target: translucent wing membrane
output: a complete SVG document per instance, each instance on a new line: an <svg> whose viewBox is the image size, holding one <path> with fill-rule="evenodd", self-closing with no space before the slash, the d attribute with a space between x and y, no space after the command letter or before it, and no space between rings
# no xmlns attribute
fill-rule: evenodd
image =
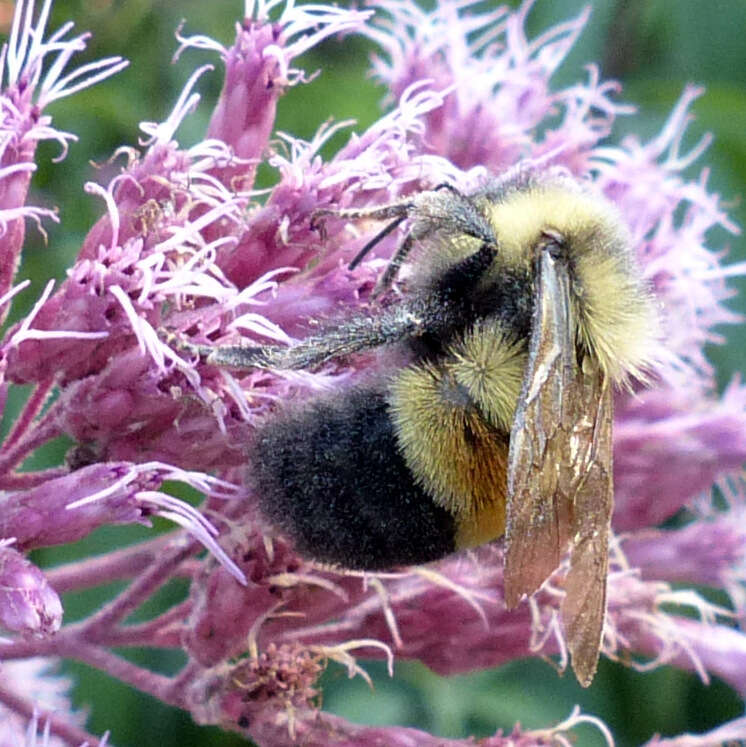
<svg viewBox="0 0 746 747"><path fill-rule="evenodd" d="M562 468L570 447L572 413L567 412L568 390L577 374L571 328L571 311L569 297L569 279L566 269L546 251L542 250L537 267L535 304L531 326L528 362L511 432L508 473L508 499L506 523L505 599L509 608L516 606L522 595L533 593L558 566L561 550L569 537L569 497L564 490L567 480Z"/></svg>
<svg viewBox="0 0 746 747"><path fill-rule="evenodd" d="M561 607L561 616L574 671L582 686L589 686L596 669L601 643L606 604L609 529L613 507L612 443L613 398L608 379L599 371L581 373L575 380L572 393L573 407L582 416L576 421L570 445L569 463L572 548L570 567L565 584L566 594Z"/></svg>
<svg viewBox="0 0 746 747"><path fill-rule="evenodd" d="M612 402L608 381L588 357L578 366L570 297L570 279L567 261L551 252L557 245L550 241L539 250L528 363L511 433L509 459L505 575L505 596L507 607L515 607L523 594L532 594L556 568L568 540L574 544L561 613L576 676L584 686L590 683L597 664L605 611L608 532L613 500L611 436Z"/></svg>

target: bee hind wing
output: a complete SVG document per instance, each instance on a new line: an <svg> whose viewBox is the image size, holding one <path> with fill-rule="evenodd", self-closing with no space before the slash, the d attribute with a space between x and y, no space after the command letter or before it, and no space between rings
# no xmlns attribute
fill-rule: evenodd
<svg viewBox="0 0 746 747"><path fill-rule="evenodd" d="M609 381L600 372L583 375L579 381L577 396L581 400L580 405L588 415L585 421L578 424L578 429L588 429L586 434L581 433L578 439L581 446L573 467L577 479L572 491L571 517L572 535L572 547L569 570L565 582L565 595L561 607L561 617L573 668L581 685L588 687L596 670L601 646L606 607L609 532L613 505L612 445L613 400Z"/></svg>

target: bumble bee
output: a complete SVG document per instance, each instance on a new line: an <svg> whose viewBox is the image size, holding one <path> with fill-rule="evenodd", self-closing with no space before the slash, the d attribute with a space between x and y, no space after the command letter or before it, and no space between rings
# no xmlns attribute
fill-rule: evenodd
<svg viewBox="0 0 746 747"><path fill-rule="evenodd" d="M559 172L519 169L469 195L447 186L420 193L406 201L368 210L335 212L339 218L389 220L352 264L403 221L410 219L410 230L379 281L376 296L385 292L411 250L418 250L406 291L371 312L342 319L290 348L180 345L216 365L240 368L302 369L381 346L399 346L408 360L402 367L330 397L278 411L259 428L251 448L248 481L268 519L292 539L301 555L349 569L379 570L427 562L505 535L505 603L511 609L552 575L569 543L571 554L561 615L574 670L581 685L589 686L597 666L605 614L609 527L612 510L612 387L643 376L654 360L658 337L657 308L632 254L631 239L616 209L592 189Z"/></svg>

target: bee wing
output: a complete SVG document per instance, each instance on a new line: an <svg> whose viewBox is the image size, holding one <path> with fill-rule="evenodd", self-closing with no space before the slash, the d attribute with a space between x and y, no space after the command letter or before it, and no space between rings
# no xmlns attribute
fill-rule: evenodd
<svg viewBox="0 0 746 747"><path fill-rule="evenodd" d="M569 570L565 582L565 595L561 607L561 617L573 668L580 684L586 688L590 684L597 666L601 644L606 607L609 531L613 506L612 442L613 399L609 381L600 370L581 372L574 388L575 406L578 414L573 444L578 446L570 463L572 547Z"/></svg>
<svg viewBox="0 0 746 747"><path fill-rule="evenodd" d="M508 494L506 524L505 598L508 608L516 607L522 595L533 593L558 566L561 552L569 537L569 497L562 489L563 471L559 468L569 453L571 419L569 409L573 382L576 377L575 344L572 338L569 276L566 269L545 250L541 250L535 282L534 308L531 326L528 362L511 432L508 463Z"/></svg>
<svg viewBox="0 0 746 747"><path fill-rule="evenodd" d="M610 388L602 372L587 358L581 369L577 363L570 297L570 277L566 263L542 249L535 280L535 306L532 319L528 363L510 437L506 529L505 598L508 608L516 606L523 594L532 594L557 567L569 538L574 543L561 613L573 665L581 684L588 685L596 669L605 612L608 535L613 498L611 466L611 438L612 404Z"/></svg>

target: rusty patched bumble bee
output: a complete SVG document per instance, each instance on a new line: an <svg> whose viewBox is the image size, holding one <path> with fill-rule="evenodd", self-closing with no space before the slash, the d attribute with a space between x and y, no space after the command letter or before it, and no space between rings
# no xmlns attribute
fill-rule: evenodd
<svg viewBox="0 0 746 747"><path fill-rule="evenodd" d="M386 290L414 248L413 274L403 294L369 312L322 324L321 331L291 347L181 346L212 364L237 368L304 369L380 346L400 346L409 363L335 395L276 411L258 430L250 451L248 481L268 519L292 539L301 555L349 569L379 570L427 562L505 535L505 602L510 609L555 571L568 544L572 548L561 615L574 670L581 685L589 686L597 667L605 614L609 527L612 510L612 389L642 377L654 362L659 334L656 305L632 253L630 237L616 208L586 185L556 171L518 170L467 195L448 187L422 192L402 202L366 210L336 212L339 218L389 221L352 263L406 219L410 230L379 281L378 294Z"/></svg>

